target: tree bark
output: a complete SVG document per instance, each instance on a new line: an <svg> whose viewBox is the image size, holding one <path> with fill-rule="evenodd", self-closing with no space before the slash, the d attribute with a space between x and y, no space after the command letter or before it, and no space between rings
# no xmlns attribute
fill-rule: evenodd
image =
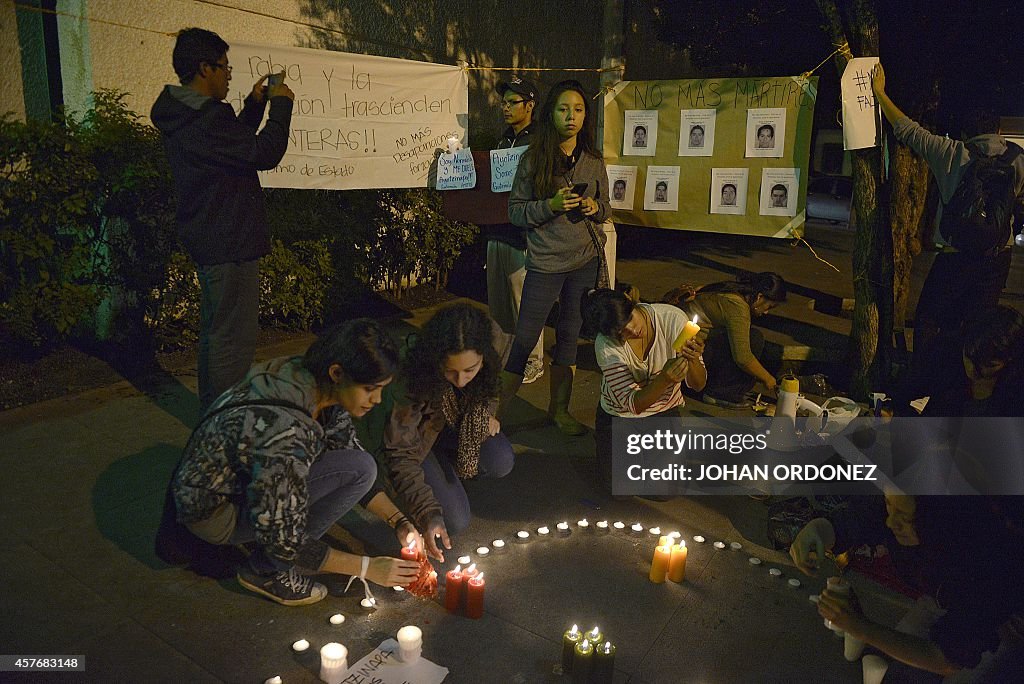
<svg viewBox="0 0 1024 684"><path fill-rule="evenodd" d="M892 235L887 225L888 203L882 183L882 158L880 148L869 148L853 152L853 212L856 217L856 230L853 260L854 308L849 353L851 364L850 393L856 398L864 400L870 392L878 390L888 380L891 368L894 307L894 264ZM873 0L853 0L841 3L834 0L816 0L825 24L825 29L836 45L848 43L852 53L858 56L878 55L878 20ZM849 58L840 52L835 58L835 64L841 76Z"/></svg>

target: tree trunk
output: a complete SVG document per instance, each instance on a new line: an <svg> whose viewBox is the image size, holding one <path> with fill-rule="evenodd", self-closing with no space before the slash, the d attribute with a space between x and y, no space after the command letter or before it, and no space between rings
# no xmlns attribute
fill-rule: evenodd
<svg viewBox="0 0 1024 684"><path fill-rule="evenodd" d="M864 399L872 391L877 391L888 379L891 366L894 305L893 281L894 265L892 235L886 222L888 202L881 183L882 171L882 153L877 147L853 151L853 211L856 218L856 232L853 259L854 308L849 353L851 364L850 392L855 398ZM878 22L873 0L852 0L841 4L834 0L815 0L825 21L825 28L836 45L848 43L853 54L859 56L878 55ZM847 55L838 54L834 61L841 76L848 61Z"/></svg>

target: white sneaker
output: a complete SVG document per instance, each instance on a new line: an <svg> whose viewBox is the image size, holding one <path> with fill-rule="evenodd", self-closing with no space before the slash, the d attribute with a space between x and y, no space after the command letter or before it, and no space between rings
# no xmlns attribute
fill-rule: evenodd
<svg viewBox="0 0 1024 684"><path fill-rule="evenodd" d="M543 376L544 372L543 362L539 361L533 357L528 360L524 370L523 384L529 384L534 382L538 379Z"/></svg>

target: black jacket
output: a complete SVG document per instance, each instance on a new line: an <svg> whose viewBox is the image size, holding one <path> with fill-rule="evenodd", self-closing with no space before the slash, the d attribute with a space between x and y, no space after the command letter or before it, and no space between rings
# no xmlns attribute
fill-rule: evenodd
<svg viewBox="0 0 1024 684"><path fill-rule="evenodd" d="M257 171L271 169L279 163L287 149L292 101L285 97L272 97L268 121L261 131L257 133L266 105L248 97L237 118L231 106L223 101L201 95L186 87L168 85L152 107L151 118L163 135L167 155L175 182L179 234L190 255L201 266L252 260L267 254L270 249L269 231L263 194Z"/></svg>

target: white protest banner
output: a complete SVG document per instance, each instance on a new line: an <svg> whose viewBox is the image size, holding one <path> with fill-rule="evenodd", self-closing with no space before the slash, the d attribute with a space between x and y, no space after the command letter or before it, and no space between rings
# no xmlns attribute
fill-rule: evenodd
<svg viewBox="0 0 1024 684"><path fill-rule="evenodd" d="M523 146L494 150L490 150L491 172L491 192L510 192L513 183L520 159L529 146Z"/></svg>
<svg viewBox="0 0 1024 684"><path fill-rule="evenodd" d="M878 137L878 119L871 79L871 71L879 62L879 57L863 57L851 59L847 64L841 79L841 88L844 146L845 150L861 149L876 146Z"/></svg>
<svg viewBox="0 0 1024 684"><path fill-rule="evenodd" d="M476 170L471 150L466 147L453 153L444 153L438 156L437 163L437 173L436 190L456 190L471 189L476 186L477 177Z"/></svg>
<svg viewBox="0 0 1024 684"><path fill-rule="evenodd" d="M411 664L406 664L400 661L397 655L399 649L398 642L394 639L387 639L367 655L347 669L342 684L413 684L440 684L448 674L449 670L421 657Z"/></svg>
<svg viewBox="0 0 1024 684"><path fill-rule="evenodd" d="M229 54L233 70L232 90L227 100L238 112L253 83L266 74L285 72L285 82L295 93L288 151L278 167L260 174L263 187L346 189L426 187L435 149L446 149L449 136L465 140L468 114L468 79L465 71L456 66L304 48L232 43Z"/></svg>

